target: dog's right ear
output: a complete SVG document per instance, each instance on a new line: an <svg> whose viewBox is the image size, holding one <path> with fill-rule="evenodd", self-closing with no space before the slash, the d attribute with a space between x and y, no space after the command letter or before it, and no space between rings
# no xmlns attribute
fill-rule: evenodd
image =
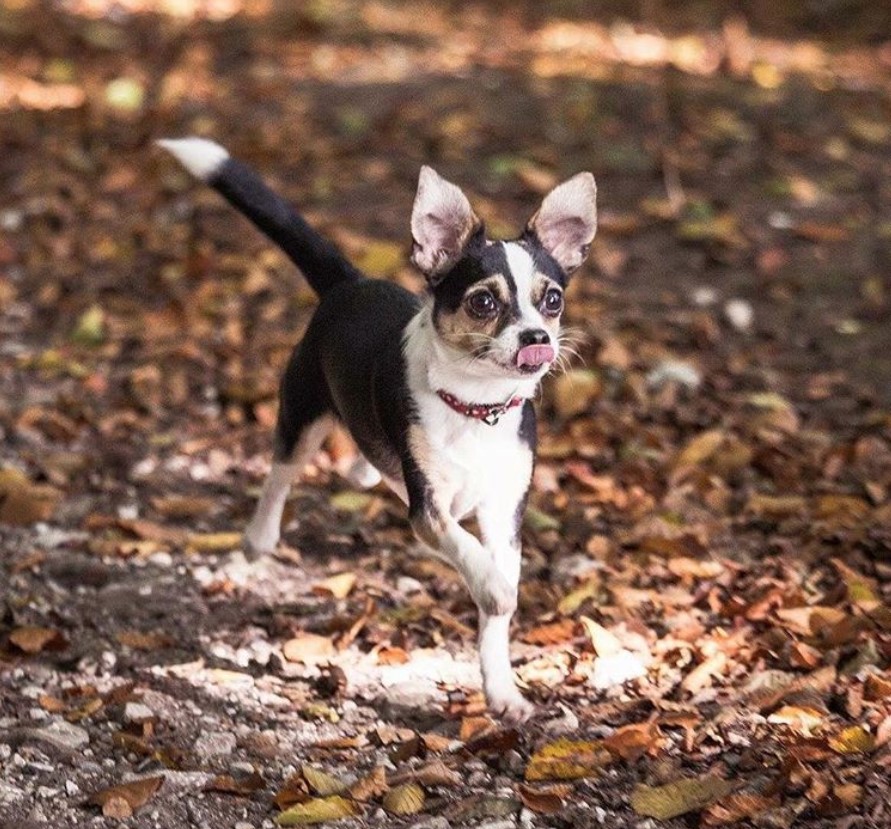
<svg viewBox="0 0 891 829"><path fill-rule="evenodd" d="M459 258L472 234L480 225L480 221L474 213L468 200L460 188L444 179L428 166L422 166L411 218L411 230L414 244L411 261L425 274L430 285L435 285L449 268Z"/></svg>

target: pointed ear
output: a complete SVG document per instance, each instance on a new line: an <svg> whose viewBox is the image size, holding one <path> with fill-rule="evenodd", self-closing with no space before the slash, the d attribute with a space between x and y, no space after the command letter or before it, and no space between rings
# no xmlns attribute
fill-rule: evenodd
<svg viewBox="0 0 891 829"><path fill-rule="evenodd" d="M587 256L588 248L595 235L597 223L596 202L596 184L592 173L582 172L554 188L544 199L541 206L528 225L528 229L533 232L545 249L568 274L577 269Z"/></svg>
<svg viewBox="0 0 891 829"><path fill-rule="evenodd" d="M459 258L468 240L480 223L464 193L455 185L442 178L431 167L423 166L420 172L411 220L411 230L414 243L412 261L428 278L431 283L436 283L436 274L441 274Z"/></svg>

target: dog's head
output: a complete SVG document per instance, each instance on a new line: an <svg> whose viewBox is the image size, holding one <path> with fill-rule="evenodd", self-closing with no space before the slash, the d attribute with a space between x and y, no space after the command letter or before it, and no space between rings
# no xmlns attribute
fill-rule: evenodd
<svg viewBox="0 0 891 829"><path fill-rule="evenodd" d="M422 168L412 214L413 262L424 273L433 296L433 323L439 337L451 347L467 354L467 370L477 375L531 377L544 375L558 356L560 323L564 305L564 293L570 274L583 263L596 230L596 184L591 173L580 173L550 191L518 240L491 242L463 192L427 166Z"/></svg>

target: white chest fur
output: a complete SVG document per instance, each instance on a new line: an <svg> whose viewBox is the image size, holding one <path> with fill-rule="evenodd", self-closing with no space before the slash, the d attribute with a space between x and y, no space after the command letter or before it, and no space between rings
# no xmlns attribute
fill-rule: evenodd
<svg viewBox="0 0 891 829"><path fill-rule="evenodd" d="M532 470L532 452L519 438L522 407L509 409L494 426L454 411L436 393L443 388L463 400L482 403L501 403L515 396L530 397L538 384L533 380L510 378L474 377L449 353L435 335L429 313L426 309L413 320L406 333L405 346L408 384L430 452L429 465L436 477L435 488L451 507L452 515L460 519L483 505L493 506L503 500L505 510L512 515L528 486Z"/></svg>

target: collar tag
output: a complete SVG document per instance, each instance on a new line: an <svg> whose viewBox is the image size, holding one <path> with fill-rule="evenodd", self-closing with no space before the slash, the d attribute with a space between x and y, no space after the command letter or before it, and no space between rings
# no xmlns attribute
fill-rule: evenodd
<svg viewBox="0 0 891 829"><path fill-rule="evenodd" d="M479 420L491 426L496 425L504 414L510 409L520 405L525 401L523 397L512 397L503 403L493 404L475 404L467 403L442 390L438 390L437 394L450 408L464 416Z"/></svg>

